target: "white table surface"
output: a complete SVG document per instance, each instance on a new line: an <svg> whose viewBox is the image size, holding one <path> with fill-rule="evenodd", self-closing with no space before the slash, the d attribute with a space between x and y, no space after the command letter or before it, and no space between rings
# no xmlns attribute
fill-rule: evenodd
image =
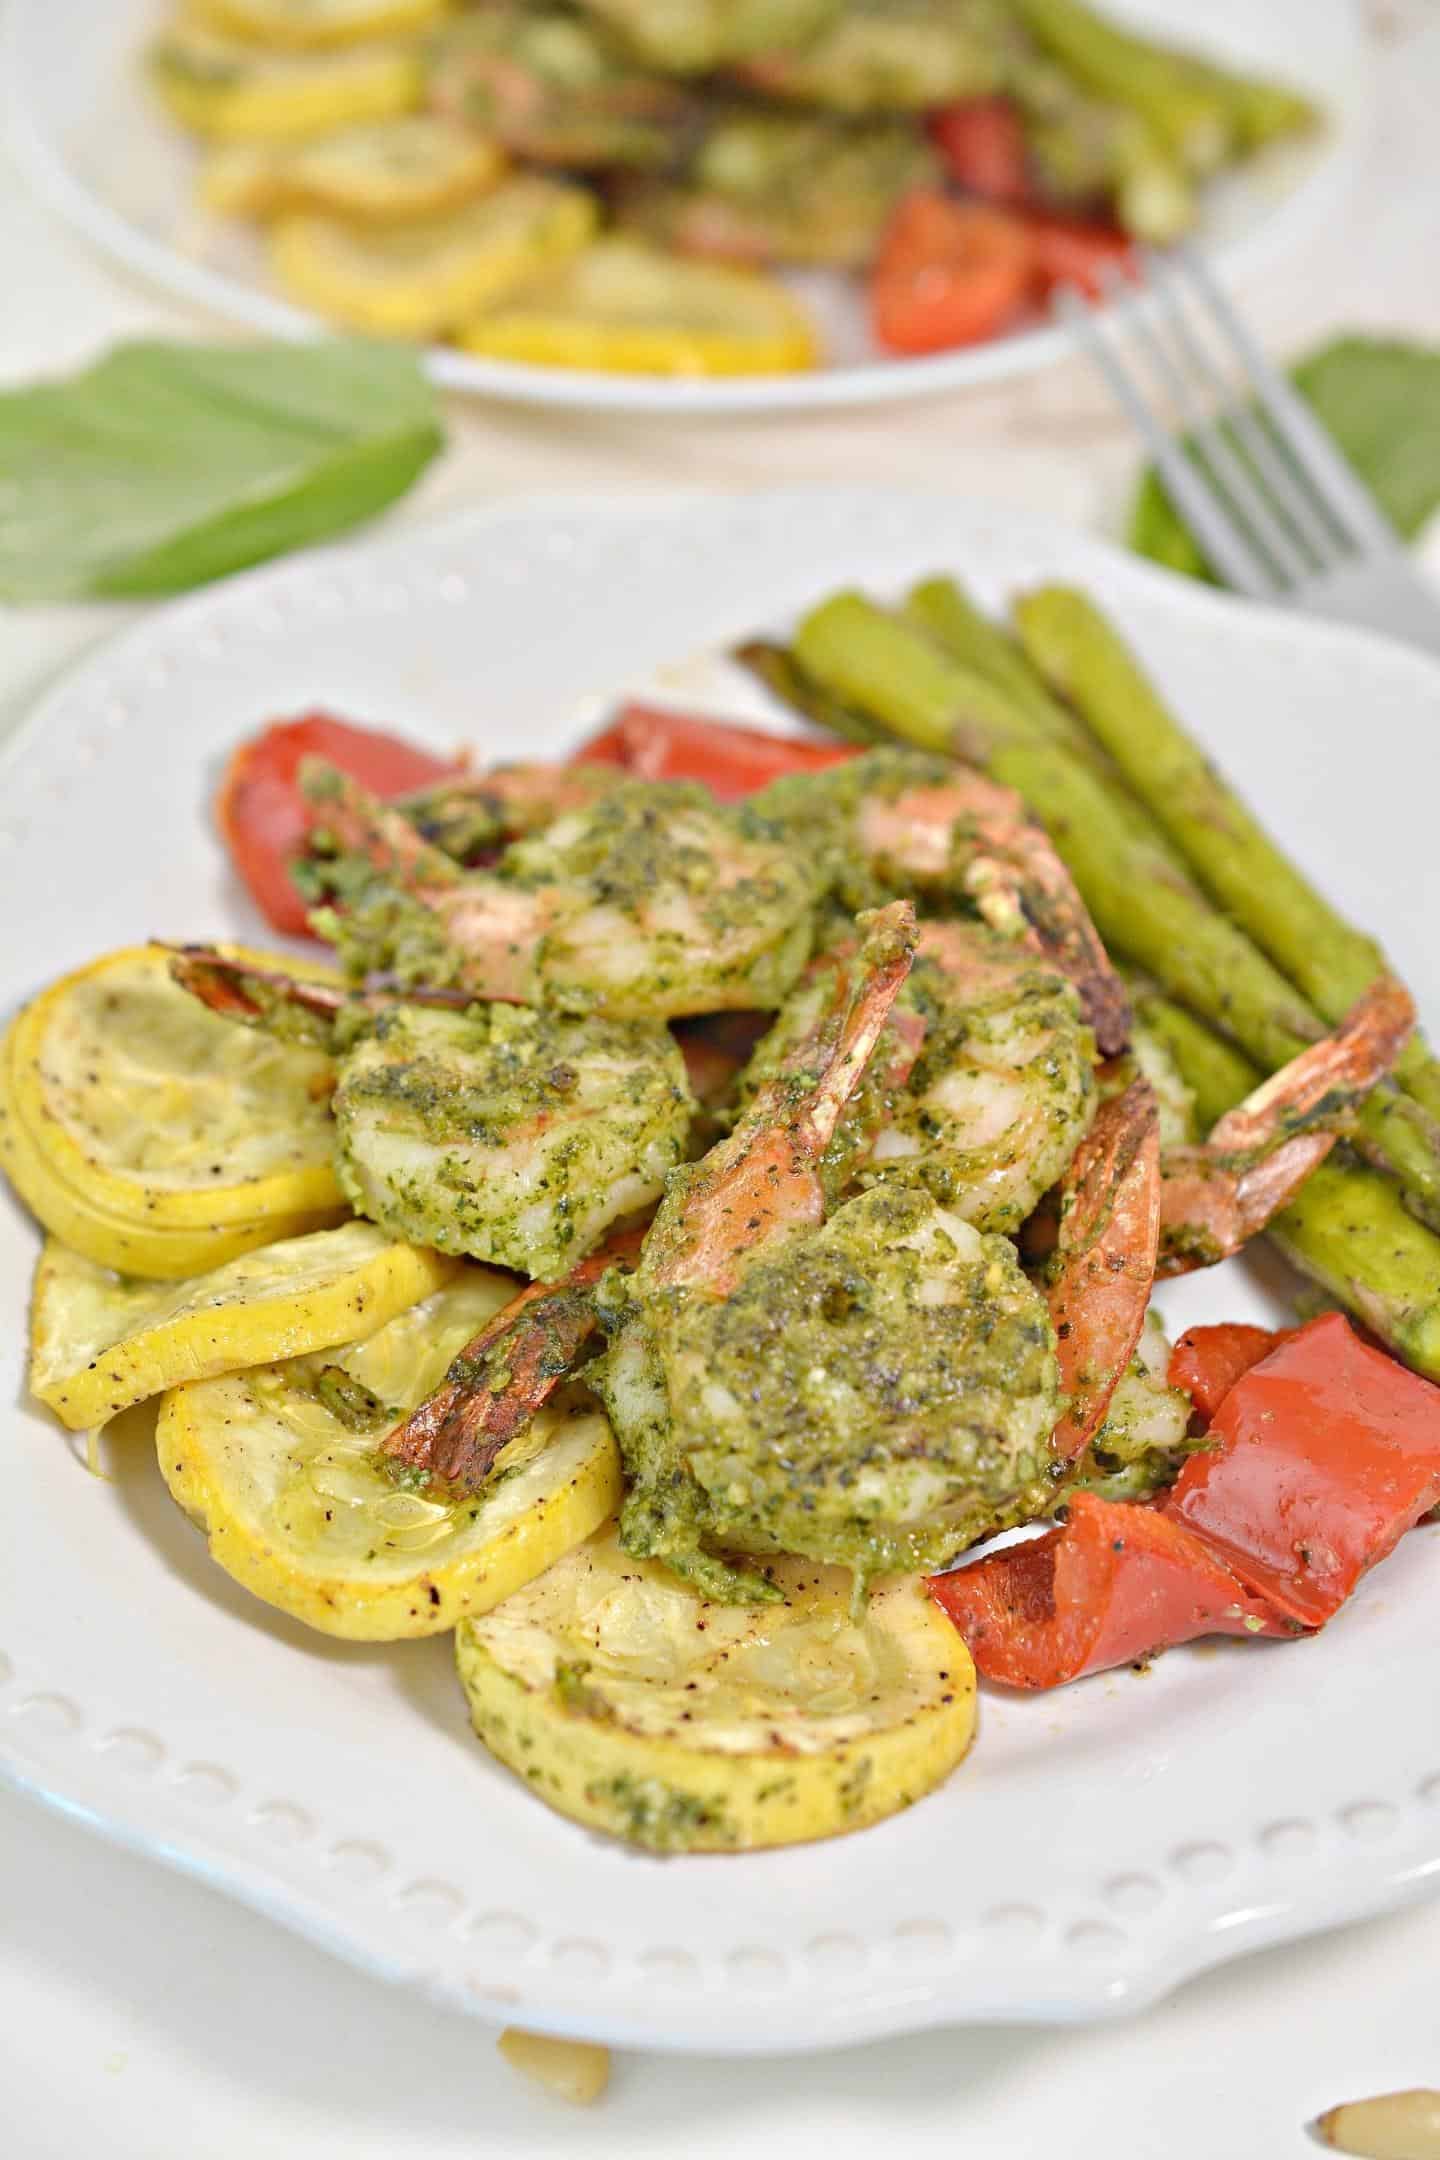
<svg viewBox="0 0 1440 2160"><path fill-rule="evenodd" d="M4 2160L407 2160L564 2154L718 2160L753 2139L803 2160L870 2155L877 2137L916 2155L964 2153L1005 2160L1053 2152L1077 2160L1280 2160L1309 2150L1300 2125L1336 2097L1440 2080L1440 1906L1422 1907L1219 1970L1137 2020L1081 2031L998 2029L930 2035L824 2057L735 2062L636 2056L620 2060L606 2105L583 2117L531 2092L499 2062L484 2026L435 2011L352 1972L222 1899L0 1789L0 2153ZM455 406L450 453L396 516L408 520L504 494L875 481L960 490L1092 524L1113 524L1134 469L1133 451L1097 387L1079 364L1023 385L888 412L689 427ZM1343 326L1440 337L1440 9L1434 0L1389 0L1375 8L1382 34L1380 122L1365 176L1347 209L1300 259L1246 297L1252 319L1281 353ZM122 334L203 332L207 325L114 273L31 202L0 151L0 381L67 368ZM70 658L129 618L123 609L0 610L0 730Z"/></svg>

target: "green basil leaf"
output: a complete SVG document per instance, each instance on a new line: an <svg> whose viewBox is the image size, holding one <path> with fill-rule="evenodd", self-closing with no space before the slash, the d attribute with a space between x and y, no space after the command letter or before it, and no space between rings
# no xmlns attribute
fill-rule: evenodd
<svg viewBox="0 0 1440 2160"><path fill-rule="evenodd" d="M405 491L444 444L434 395L413 353L359 341L216 347L146 341L121 346L70 380L0 394L0 600L33 602L96 596L133 597L178 591L341 532L378 512Z"/></svg>
<svg viewBox="0 0 1440 2160"><path fill-rule="evenodd" d="M1403 537L1414 538L1440 504L1440 349L1399 341L1347 336L1327 344L1295 367L1291 377ZM1132 506L1129 530L1130 546L1154 561L1201 578L1211 578L1203 558L1153 470L1145 473Z"/></svg>

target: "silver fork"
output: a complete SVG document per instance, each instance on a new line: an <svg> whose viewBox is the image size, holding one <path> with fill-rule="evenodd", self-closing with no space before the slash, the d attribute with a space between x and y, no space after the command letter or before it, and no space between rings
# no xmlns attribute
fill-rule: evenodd
<svg viewBox="0 0 1440 2160"><path fill-rule="evenodd" d="M1056 295L1056 313L1074 328L1143 438L1174 503L1218 578L1246 597L1370 627L1440 654L1440 601L1415 573L1398 535L1302 398L1270 364L1198 253L1188 246L1144 257L1145 285L1139 292L1120 270L1104 279L1104 299L1120 303L1106 325L1075 287ZM1126 330L1143 356L1150 379L1123 354Z"/></svg>

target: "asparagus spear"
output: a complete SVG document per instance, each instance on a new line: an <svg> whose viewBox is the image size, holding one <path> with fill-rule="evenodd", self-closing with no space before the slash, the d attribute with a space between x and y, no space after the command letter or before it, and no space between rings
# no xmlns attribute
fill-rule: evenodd
<svg viewBox="0 0 1440 2160"><path fill-rule="evenodd" d="M852 591L825 601L805 618L794 639L798 663L820 686L920 748L968 759L1020 793L1047 828L1111 953L1140 965L1177 998L1220 1027L1267 1071L1276 1070L1324 1030L1313 1010L1239 928L1217 912L1116 807L1116 797L1065 744L1040 739L1022 711L990 682L957 663L907 623ZM1440 1141L1421 1107L1392 1088L1372 1092L1358 1115L1358 1141L1368 1156L1399 1179L1414 1209L1440 1224Z"/></svg>
<svg viewBox="0 0 1440 2160"><path fill-rule="evenodd" d="M904 613L956 659L977 671L1010 696L1015 705L1032 717L1039 732L1083 752L1087 746L1087 734L1072 712L1052 694L1043 679L1007 630L980 609L952 578L937 575L916 583L906 598Z"/></svg>
<svg viewBox="0 0 1440 2160"><path fill-rule="evenodd" d="M1161 46L1096 15L1079 0L1018 0L1020 17L1035 38L1088 90L1134 109L1173 150L1188 170L1201 175L1214 171L1233 154L1252 151L1283 134L1296 132L1314 124L1315 110L1301 95L1273 82L1226 69L1186 52Z"/></svg>
<svg viewBox="0 0 1440 2160"><path fill-rule="evenodd" d="M1005 89L1023 115L1027 148L1045 192L1056 201L1088 208L1097 198L1109 198L1124 230L1157 246L1170 244L1193 226L1198 208L1194 183L1177 156L1146 118L1131 108L1093 96L1029 38L1021 22L1011 20L1005 33Z"/></svg>
<svg viewBox="0 0 1440 2160"><path fill-rule="evenodd" d="M987 678L1033 720L1037 733L1067 745L1086 761L1106 784L1134 832L1164 854L1178 873L1185 874L1183 861L1173 844L1130 792L1114 762L1066 706L1054 697L1011 634L985 614L953 579L937 576L918 583L907 596L905 617L923 629L954 658Z"/></svg>
<svg viewBox="0 0 1440 2160"><path fill-rule="evenodd" d="M734 648L731 657L757 678L780 702L847 741L868 748L886 739L884 729L810 680L799 667L789 649L780 643L754 638Z"/></svg>
<svg viewBox="0 0 1440 2160"><path fill-rule="evenodd" d="M1167 708L1117 632L1081 591L1052 585L1018 600L1013 614L1024 649L1046 683L1075 708L1219 907L1241 926L1327 1020L1336 1023L1388 964L1377 942L1353 928L1292 864ZM1396 1077L1433 1117L1440 1117L1440 1066L1417 1031L1396 1065Z"/></svg>
<svg viewBox="0 0 1440 2160"><path fill-rule="evenodd" d="M1408 1363L1431 1379L1440 1379L1440 1240L1406 1210L1393 1183L1338 1148L1310 1177L1295 1200L1274 1218L1267 1233L1297 1269L1323 1285ZM1207 1128L1259 1083L1259 1071L1182 1007L1141 986L1132 989L1137 1022L1160 1041L1194 1095L1199 1117Z"/></svg>
<svg viewBox="0 0 1440 2160"><path fill-rule="evenodd" d="M1020 17L1035 37L1088 89L1136 110L1174 150L1188 170L1201 175L1218 169L1235 142L1236 126L1222 91L1183 55L1158 46L1097 16L1076 0L1018 0Z"/></svg>

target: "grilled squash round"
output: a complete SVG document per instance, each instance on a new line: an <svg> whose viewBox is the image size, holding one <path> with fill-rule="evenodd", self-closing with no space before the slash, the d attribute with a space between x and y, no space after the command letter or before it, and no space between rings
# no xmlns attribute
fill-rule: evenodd
<svg viewBox="0 0 1440 2160"><path fill-rule="evenodd" d="M98 1427L127 1407L179 1384L356 1339L427 1296L452 1273L454 1264L427 1250L397 1241L367 1222L353 1222L251 1251L207 1274L175 1283L157 1284L125 1278L49 1240L38 1265L32 1299L30 1387L71 1430Z"/></svg>
<svg viewBox="0 0 1440 2160"><path fill-rule="evenodd" d="M506 169L504 154L495 143L436 116L415 114L345 129L309 142L290 145L230 144L213 150L200 171L199 194L203 207L221 214L264 219L283 212L316 210L352 218L361 223L388 224L444 214L492 188Z"/></svg>
<svg viewBox="0 0 1440 2160"><path fill-rule="evenodd" d="M511 1279L468 1265L438 1291L367 1338L327 1357L302 1358L176 1389L164 1398L157 1429L158 1461L173 1497L207 1534L212 1558L257 1597L330 1636L385 1641L440 1632L512 1594L615 1512L622 1487L618 1453L606 1419L584 1391L562 1393L507 1447L480 1493L455 1494L392 1472L377 1448L386 1431L435 1389L453 1357L516 1288Z"/></svg>
<svg viewBox="0 0 1440 2160"><path fill-rule="evenodd" d="M181 20L160 35L148 49L147 66L152 85L175 121L207 140L217 142L280 142L413 111L424 102L424 71L418 49L401 42L379 42L331 52L274 52Z"/></svg>
<svg viewBox="0 0 1440 2160"><path fill-rule="evenodd" d="M370 335L424 337L443 335L581 247L592 234L598 213L593 198L581 188L536 175L512 179L446 216L378 228L309 212L280 217L272 228L272 258L277 277L290 297L330 318Z"/></svg>
<svg viewBox="0 0 1440 2160"><path fill-rule="evenodd" d="M560 269L465 324L458 342L483 357L571 368L669 376L737 376L801 371L816 365L818 352L814 329L804 309L781 282L756 271L672 256L639 240L617 235L599 240Z"/></svg>
<svg viewBox="0 0 1440 2160"><path fill-rule="evenodd" d="M734 1607L703 1601L660 1566L630 1558L606 1530L482 1618L463 1622L457 1634L458 1667L478 1737L557 1811L649 1849L734 1851L811 1840L863 1827L900 1810L935 1787L968 1751L975 1724L975 1677L966 1647L914 1577L892 1578L876 1588L861 1619L850 1617L850 1573L784 1557L771 1566L784 1603Z"/></svg>
<svg viewBox="0 0 1440 2160"><path fill-rule="evenodd" d="M322 1054L240 1028L210 1013L172 981L164 951L146 946L112 953L59 980L23 1010L0 1045L0 1165L46 1230L101 1266L169 1280L195 1275L265 1243L335 1223L346 1211L332 1165L333 1127L328 1105L333 1070Z"/></svg>
<svg viewBox="0 0 1440 2160"><path fill-rule="evenodd" d="M450 12L450 0L187 0L190 15L222 32L274 48L308 50L347 46L370 39L428 30Z"/></svg>

